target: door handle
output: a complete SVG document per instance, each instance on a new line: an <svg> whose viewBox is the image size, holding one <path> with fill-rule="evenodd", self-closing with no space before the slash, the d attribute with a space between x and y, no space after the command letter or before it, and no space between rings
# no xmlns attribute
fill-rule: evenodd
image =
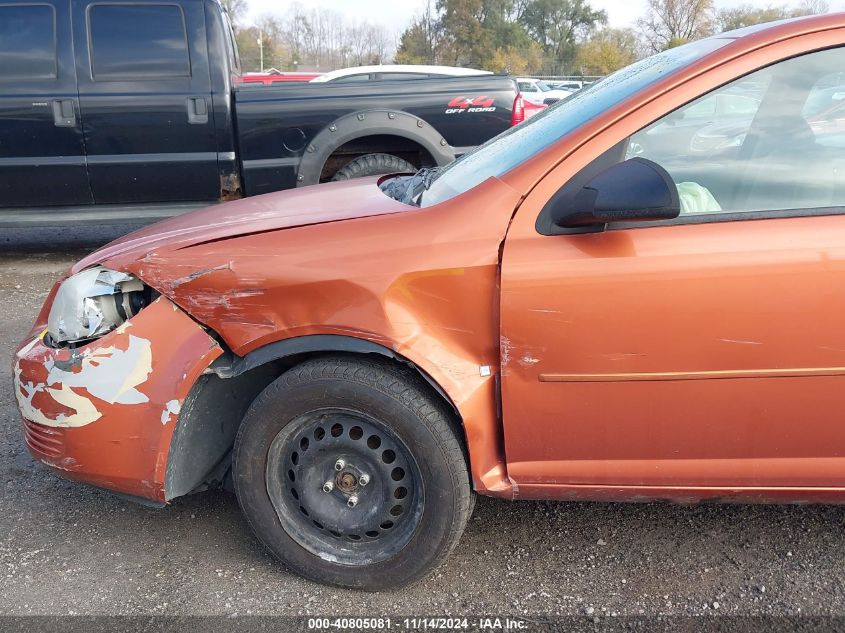
<svg viewBox="0 0 845 633"><path fill-rule="evenodd" d="M188 124L204 124L208 123L208 107L205 97L188 97L187 102Z"/></svg>
<svg viewBox="0 0 845 633"><path fill-rule="evenodd" d="M76 127L77 123L75 107L75 101L71 99L52 100L52 109L54 117L54 125L57 127Z"/></svg>

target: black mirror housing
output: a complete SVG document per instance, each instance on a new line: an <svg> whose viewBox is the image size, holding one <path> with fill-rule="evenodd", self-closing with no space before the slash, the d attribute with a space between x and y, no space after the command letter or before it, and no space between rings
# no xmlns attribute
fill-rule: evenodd
<svg viewBox="0 0 845 633"><path fill-rule="evenodd" d="M643 158L637 157L612 165L592 178L583 186L569 195L557 196L550 211L551 219L554 225L565 229L601 226L615 222L656 221L676 218L680 213L680 202L677 187L668 172L658 164Z"/></svg>

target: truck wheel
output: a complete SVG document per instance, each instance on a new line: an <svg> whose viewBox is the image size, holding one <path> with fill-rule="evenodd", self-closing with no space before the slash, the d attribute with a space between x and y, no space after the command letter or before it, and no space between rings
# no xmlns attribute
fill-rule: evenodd
<svg viewBox="0 0 845 633"><path fill-rule="evenodd" d="M415 173L418 169L411 163L391 154L377 153L364 155L356 158L345 165L336 172L331 180L336 181L358 178L375 175L401 173Z"/></svg>
<svg viewBox="0 0 845 633"><path fill-rule="evenodd" d="M248 523L260 541L289 568L314 581L373 591L398 586L417 579L442 561L457 543L474 505L466 459L446 405L428 393L428 386L411 370L376 361L345 357L309 360L287 371L257 397L244 418L235 442L233 473L236 493Z"/></svg>

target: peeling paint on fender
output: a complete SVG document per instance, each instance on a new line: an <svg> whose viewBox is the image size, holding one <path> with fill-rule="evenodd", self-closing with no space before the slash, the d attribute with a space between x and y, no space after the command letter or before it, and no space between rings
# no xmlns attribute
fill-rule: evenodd
<svg viewBox="0 0 845 633"><path fill-rule="evenodd" d="M21 414L27 422L25 435L29 449L35 457L65 476L131 495L164 502L164 482L171 439L178 422L182 404L198 377L223 350L203 328L166 298L160 297L123 325L93 342L75 349L48 347L37 333L17 351L14 367L15 390ZM37 332L45 326L40 322Z"/></svg>
<svg viewBox="0 0 845 633"><path fill-rule="evenodd" d="M22 381L19 354L15 369L17 383L16 396L23 417L33 422L47 426L73 428L84 426L100 419L102 415L94 401L99 400L111 404L121 404L130 405L148 402L150 398L137 389L145 382L152 371L152 356L150 341L129 334L126 350L115 346L88 348L60 365L53 357L47 357L43 364L48 373L44 382ZM52 415L43 411L46 405L36 406L34 401L37 394L42 394L73 413L59 412ZM38 340L38 338L21 351L24 356Z"/></svg>
<svg viewBox="0 0 845 633"><path fill-rule="evenodd" d="M164 425L171 421L173 416L177 416L181 411L182 405L181 401L173 399L167 402L165 408L162 412L161 417L161 423Z"/></svg>

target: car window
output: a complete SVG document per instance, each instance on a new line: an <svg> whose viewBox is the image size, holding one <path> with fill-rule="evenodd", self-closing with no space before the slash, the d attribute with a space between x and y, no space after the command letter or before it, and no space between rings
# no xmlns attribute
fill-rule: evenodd
<svg viewBox="0 0 845 633"><path fill-rule="evenodd" d="M376 79L383 80L411 80L427 78L429 75L422 73L412 73L391 72L387 73L379 73L376 75ZM444 75L435 75L439 77Z"/></svg>
<svg viewBox="0 0 845 633"><path fill-rule="evenodd" d="M518 87L521 92L538 92L539 90L536 84L528 82L518 82Z"/></svg>
<svg viewBox="0 0 845 633"><path fill-rule="evenodd" d="M499 177L553 144L608 109L628 99L654 82L673 73L733 40L726 38L709 38L674 48L635 63L560 101L517 126L511 128L458 159L439 172L419 201L422 206L431 206L467 191L491 177Z"/></svg>
<svg viewBox="0 0 845 633"><path fill-rule="evenodd" d="M845 49L839 48L809 54L787 60L746 76L692 102L631 136L626 157L640 156L657 162L669 172L679 189L683 214L825 208L845 206L845 124L845 85L839 85L840 68L845 67Z"/></svg>
<svg viewBox="0 0 845 633"><path fill-rule="evenodd" d="M184 16L180 6L171 4L97 4L89 6L88 21L90 40L92 77L96 80L147 79L182 77L190 76L190 62Z"/></svg>
<svg viewBox="0 0 845 633"><path fill-rule="evenodd" d="M57 77L54 7L44 4L0 6L0 80L51 79Z"/></svg>
<svg viewBox="0 0 845 633"><path fill-rule="evenodd" d="M349 75L330 80L330 82L335 83L354 83L365 82L370 81L371 77L370 73L359 73L357 74Z"/></svg>

